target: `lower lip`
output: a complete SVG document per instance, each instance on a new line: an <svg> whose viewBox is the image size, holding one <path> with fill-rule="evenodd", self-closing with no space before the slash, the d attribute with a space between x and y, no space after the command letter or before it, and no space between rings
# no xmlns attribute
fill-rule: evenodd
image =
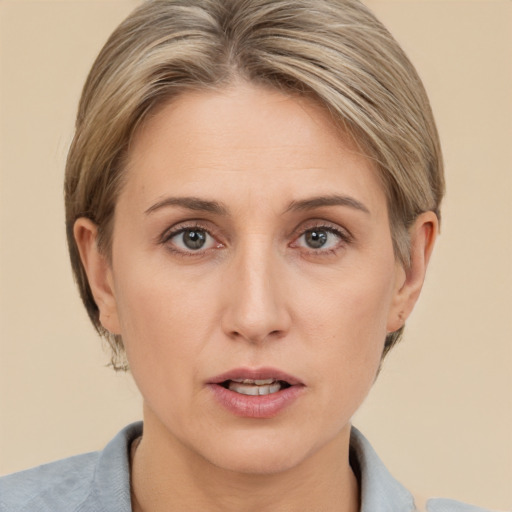
<svg viewBox="0 0 512 512"><path fill-rule="evenodd" d="M271 394L254 396L241 394L225 388L218 384L209 384L209 387L212 391L217 401L225 408L236 416L248 418L257 418L262 419L275 417L282 411L293 403L304 391L304 386L300 385L294 385Z"/></svg>

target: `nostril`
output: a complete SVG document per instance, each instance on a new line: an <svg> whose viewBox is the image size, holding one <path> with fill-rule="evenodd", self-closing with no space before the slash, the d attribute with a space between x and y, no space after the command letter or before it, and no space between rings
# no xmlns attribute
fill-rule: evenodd
<svg viewBox="0 0 512 512"><path fill-rule="evenodd" d="M283 330L279 329L275 330L270 331L266 337L267 338L274 339L278 339L284 336L287 333Z"/></svg>

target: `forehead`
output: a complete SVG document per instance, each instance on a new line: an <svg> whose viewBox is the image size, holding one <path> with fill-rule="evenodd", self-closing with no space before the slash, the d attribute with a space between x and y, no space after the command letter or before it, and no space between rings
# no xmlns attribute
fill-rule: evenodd
<svg viewBox="0 0 512 512"><path fill-rule="evenodd" d="M137 200L147 203L172 192L189 195L214 194L258 203L271 199L292 201L303 195L327 195L335 193L358 195L367 202L380 202L384 195L376 169L372 162L362 154L350 137L339 129L325 110L310 99L283 93L273 89L242 83L217 91L192 91L183 93L160 108L145 120L133 139L128 156L126 188L128 193L137 191Z"/></svg>

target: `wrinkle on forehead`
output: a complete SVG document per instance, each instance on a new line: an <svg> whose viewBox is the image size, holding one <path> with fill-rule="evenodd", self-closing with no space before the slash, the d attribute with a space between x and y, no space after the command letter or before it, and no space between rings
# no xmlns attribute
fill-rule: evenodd
<svg viewBox="0 0 512 512"><path fill-rule="evenodd" d="M360 190L371 190L368 180L373 181L378 174L372 161L361 155L350 136L340 132L328 112L306 97L285 94L269 88L244 84L234 87L212 91L193 91L182 93L147 119L136 135L130 148L127 170L127 179L131 175L136 188L147 194L141 207L145 210L166 197L182 196L199 197L219 201L231 190L243 207L258 206L273 195L280 201L271 207L277 212L283 207L284 202L299 201L315 196L335 195L353 197L354 203L369 204L368 198L358 196L350 188L351 184L340 176L349 172L353 184ZM309 187L305 192L302 182L309 182ZM154 186L146 179L151 174Z"/></svg>

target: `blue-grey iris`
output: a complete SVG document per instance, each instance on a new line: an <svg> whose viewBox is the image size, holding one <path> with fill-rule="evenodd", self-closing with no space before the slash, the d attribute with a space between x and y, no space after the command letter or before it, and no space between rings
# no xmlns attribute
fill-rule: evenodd
<svg viewBox="0 0 512 512"><path fill-rule="evenodd" d="M205 231L195 229L183 230L183 242L186 247L190 249L195 250L199 249L205 244L207 235Z"/></svg>
<svg viewBox="0 0 512 512"><path fill-rule="evenodd" d="M314 229L316 230L310 230L305 233L305 241L308 246L312 248L316 249L320 248L327 243L327 239L328 235L325 230L320 230Z"/></svg>

